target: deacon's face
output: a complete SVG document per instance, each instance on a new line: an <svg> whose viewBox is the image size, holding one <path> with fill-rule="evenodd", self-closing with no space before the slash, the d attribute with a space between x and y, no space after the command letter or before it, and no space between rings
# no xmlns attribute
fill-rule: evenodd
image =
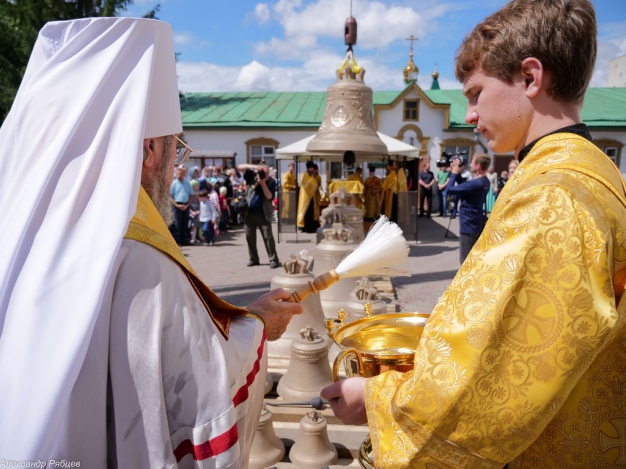
<svg viewBox="0 0 626 469"><path fill-rule="evenodd" d="M507 153L523 147L529 129L532 110L526 94L524 78L521 74L515 76L511 84L506 83L493 75L486 72L480 68L476 68L468 74L463 84L463 93L468 99L468 107L465 122L476 126L478 131L487 139L489 148L494 152L501 153Z"/></svg>

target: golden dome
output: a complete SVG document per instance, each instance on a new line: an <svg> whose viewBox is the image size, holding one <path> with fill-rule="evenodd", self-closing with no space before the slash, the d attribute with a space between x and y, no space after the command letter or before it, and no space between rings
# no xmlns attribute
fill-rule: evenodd
<svg viewBox="0 0 626 469"><path fill-rule="evenodd" d="M437 70L437 69L436 65L435 68L432 74L432 78L434 79L438 79L439 78L439 74Z"/></svg>
<svg viewBox="0 0 626 469"><path fill-rule="evenodd" d="M404 79L405 83L413 82L417 81L417 75L419 71L418 67L415 64L413 60L413 51L410 54L409 60L403 71Z"/></svg>

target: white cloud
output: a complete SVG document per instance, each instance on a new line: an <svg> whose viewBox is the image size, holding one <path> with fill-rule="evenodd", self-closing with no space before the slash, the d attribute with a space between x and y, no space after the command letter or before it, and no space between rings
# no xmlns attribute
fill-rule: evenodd
<svg viewBox="0 0 626 469"><path fill-rule="evenodd" d="M262 24L266 24L270 19L270 11L269 7L267 3L260 3L255 6L254 13L254 17L258 23Z"/></svg>
<svg viewBox="0 0 626 469"><path fill-rule="evenodd" d="M264 64L254 60L248 64L238 67L195 62L178 62L177 69L180 90L184 92L251 91L324 91L335 82L335 71L340 63L340 56L323 53L311 57L301 66L273 66ZM401 90L404 86L400 70L376 63L370 59L364 59L358 63L367 69L364 79L366 84L376 90ZM455 80L440 76L439 80L441 87L447 89L460 88L460 84ZM419 74L418 83L423 89L430 89L432 79L429 75Z"/></svg>
<svg viewBox="0 0 626 469"><path fill-rule="evenodd" d="M272 38L267 42L257 43L255 50L261 54L272 54L279 58L291 60L311 49L318 47L318 38L327 37L336 38L341 45L343 33L343 21L349 14L347 3L334 0L318 0L302 8L302 0L280 0L271 6L276 18L284 29L284 39ZM438 29L436 19L441 17L452 8L459 8L449 4L435 4L420 11L408 6L396 5L387 5L378 1L361 0L358 4L358 10L352 11L358 22L358 47L365 50L372 49L385 49L392 43L399 40L403 41L412 34L422 39Z"/></svg>
<svg viewBox="0 0 626 469"><path fill-rule="evenodd" d="M192 34L188 32L183 32L185 33L175 33L173 36L174 43L178 45L185 45L193 41L193 36Z"/></svg>
<svg viewBox="0 0 626 469"><path fill-rule="evenodd" d="M591 82L591 87L603 87L607 86L609 60L613 59L626 53L626 34L623 32L626 31L626 22L620 22L607 24L600 28L600 32L598 44L598 52L596 64Z"/></svg>

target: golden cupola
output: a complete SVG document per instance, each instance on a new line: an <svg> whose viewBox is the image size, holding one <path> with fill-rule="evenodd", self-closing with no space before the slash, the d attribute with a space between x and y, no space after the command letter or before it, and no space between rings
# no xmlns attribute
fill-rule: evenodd
<svg viewBox="0 0 626 469"><path fill-rule="evenodd" d="M407 40L411 42L409 60L403 71L404 81L406 85L412 83L416 83L419 71L418 67L415 64L413 60L413 42L417 40L412 34Z"/></svg>

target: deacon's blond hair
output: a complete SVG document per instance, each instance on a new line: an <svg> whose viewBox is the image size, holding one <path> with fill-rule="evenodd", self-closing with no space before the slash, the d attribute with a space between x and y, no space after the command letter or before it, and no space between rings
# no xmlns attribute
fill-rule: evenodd
<svg viewBox="0 0 626 469"><path fill-rule="evenodd" d="M455 71L457 79L462 82L471 71L478 67L506 82L511 84L513 76L521 71L521 62L530 56L538 59L551 77L547 91L553 99L564 102L581 103L592 76L597 54L597 26L594 8L589 0L513 0L500 10L479 23L465 39L457 52Z"/></svg>

